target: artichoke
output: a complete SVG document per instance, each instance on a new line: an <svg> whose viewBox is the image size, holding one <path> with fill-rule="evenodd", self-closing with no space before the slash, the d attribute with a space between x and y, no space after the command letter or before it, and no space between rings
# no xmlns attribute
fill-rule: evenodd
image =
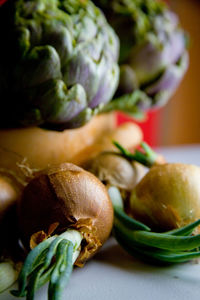
<svg viewBox="0 0 200 300"><path fill-rule="evenodd" d="M1 104L0 127L37 126L59 130L67 128L76 128L88 121L106 103L111 100L117 88L119 75L119 68L117 63L119 50L118 38L99 9L89 0L10 0L0 7L0 35L1 39L0 56L0 100Z"/></svg>
<svg viewBox="0 0 200 300"><path fill-rule="evenodd" d="M109 22L115 30L119 37L121 46L119 63L121 67L120 74L120 82L118 92L119 94L130 93L139 89L143 91L149 98L151 107L164 105L172 95L178 86L186 71L188 66L188 54L186 49L187 41L187 35L180 26L178 18L163 2L156 0L94 0L95 4L101 8L107 17Z"/></svg>

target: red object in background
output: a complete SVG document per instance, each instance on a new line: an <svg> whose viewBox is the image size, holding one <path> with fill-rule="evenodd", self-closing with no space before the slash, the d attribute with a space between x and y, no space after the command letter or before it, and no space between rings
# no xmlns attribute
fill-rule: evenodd
<svg viewBox="0 0 200 300"><path fill-rule="evenodd" d="M8 0L0 0L0 6L6 2Z"/></svg>
<svg viewBox="0 0 200 300"><path fill-rule="evenodd" d="M138 124L142 130L144 135L144 141L148 143L150 146L154 147L159 146L159 133L160 127L159 129L160 119L160 111L159 109L157 110L152 110L148 112L145 120L139 122L135 120L127 115L120 113L117 114L117 125L119 125L125 122L132 122Z"/></svg>

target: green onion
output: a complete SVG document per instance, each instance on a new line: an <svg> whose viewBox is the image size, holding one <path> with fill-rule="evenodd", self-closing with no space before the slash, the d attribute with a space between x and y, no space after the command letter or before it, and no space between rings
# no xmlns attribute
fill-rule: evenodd
<svg viewBox="0 0 200 300"><path fill-rule="evenodd" d="M114 211L117 218L129 229L135 230L139 230L150 231L151 229L149 227L142 223L130 217L122 210L118 208L114 208Z"/></svg>
<svg viewBox="0 0 200 300"><path fill-rule="evenodd" d="M129 242L137 242L143 245L160 248L160 249L171 250L175 251L178 250L190 250L195 248L200 247L200 235L192 236L178 236L162 233L157 233L138 230L131 230L115 218L115 227L117 227L124 235Z"/></svg>
<svg viewBox="0 0 200 300"><path fill-rule="evenodd" d="M150 228L142 223L137 221L130 217L124 212L123 207L123 201L120 192L118 188L114 186L112 186L108 188L108 193L112 202L115 214L116 217L125 225L130 229L139 230L145 230L150 231Z"/></svg>
<svg viewBox="0 0 200 300"><path fill-rule="evenodd" d="M199 249L200 245L200 235L191 236L191 234L196 227L200 225L200 219L194 222L181 228L176 229L169 231L165 233L161 233L151 232L147 226L142 223L136 221L130 217L124 212L122 207L115 205L115 201L113 201L114 205L114 212L115 216L114 220L113 233L120 245L130 254L134 256L135 255L146 261L153 263L158 263L162 262L169 263L178 263L187 261L196 258L200 257L200 253ZM113 193L111 196L115 194Z"/></svg>
<svg viewBox="0 0 200 300"><path fill-rule="evenodd" d="M166 263L180 263L200 257L200 251L196 251L186 252L188 251L182 252L178 252L166 251L157 249L157 251L154 249L147 249L133 245L128 244L126 240L116 231L115 232L115 236L120 245L127 251L130 255L139 257L143 260L153 263L165 262Z"/></svg>
<svg viewBox="0 0 200 300"><path fill-rule="evenodd" d="M80 245L82 240L82 236L77 230L68 229L67 231L59 236L54 236L42 242L33 249L28 255L26 259L20 274L18 282L18 291L10 291L13 295L18 297L22 297L26 296L26 300L33 300L36 292L42 285L49 281L49 285L48 300L60 300L62 291L64 287L67 283L70 277L73 267L75 261L80 252Z"/></svg>
<svg viewBox="0 0 200 300"><path fill-rule="evenodd" d="M11 291L12 294L17 297L23 297L26 295L26 291L25 293L28 277L44 260L46 256L46 251L48 247L49 247L51 243L51 242L56 238L52 237L46 240L41 243L30 252L25 261L22 269L19 276L18 280L18 284L19 290L17 291Z"/></svg>
<svg viewBox="0 0 200 300"><path fill-rule="evenodd" d="M200 225L200 219L198 219L198 220L183 227L179 228L166 232L167 234L176 235L189 235L193 232L196 227Z"/></svg>
<svg viewBox="0 0 200 300"><path fill-rule="evenodd" d="M59 244L59 245L57 254L58 258L56 266L53 271L51 275L51 279L50 279L48 295L49 295L49 300L60 300L61 298L61 294L63 289L69 280L72 270L73 262L72 264L73 249L73 245L70 241L64 240ZM64 251L66 254L65 256L61 256Z"/></svg>
<svg viewBox="0 0 200 300"><path fill-rule="evenodd" d="M158 157L158 155L152 150L150 146L147 145L147 143L143 142L140 145L143 151L137 150L136 149L134 153L132 153L126 149L116 141L113 141L113 143L120 151L122 156L126 158L127 160L132 161L136 161L142 164L147 167L149 167L153 166L156 161Z"/></svg>

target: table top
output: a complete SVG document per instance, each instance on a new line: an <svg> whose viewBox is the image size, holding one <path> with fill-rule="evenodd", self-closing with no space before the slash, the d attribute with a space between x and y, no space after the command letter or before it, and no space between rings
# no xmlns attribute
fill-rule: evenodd
<svg viewBox="0 0 200 300"><path fill-rule="evenodd" d="M176 300L199 300L200 290L200 264L195 261L181 264L162 267L149 265L130 256L117 244L114 238L110 238L102 248L100 252L90 261L86 264L84 268L75 268L72 274L70 281L63 294L63 299L76 300L120 300L125 299L144 300L167 300L171 299ZM160 153L164 155L169 162L179 162L195 164L200 166L200 145L187 145L189 146L169 147L155 149ZM46 300L46 285L36 295L35 300ZM0 300L12 300L16 299L7 292L0 295Z"/></svg>

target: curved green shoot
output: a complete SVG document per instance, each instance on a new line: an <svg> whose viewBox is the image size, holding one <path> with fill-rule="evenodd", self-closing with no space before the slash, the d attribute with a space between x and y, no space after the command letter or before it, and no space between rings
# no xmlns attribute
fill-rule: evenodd
<svg viewBox="0 0 200 300"><path fill-rule="evenodd" d="M114 212L117 218L125 225L130 229L137 230L144 230L148 231L152 230L149 227L142 223L130 217L124 212L123 207L123 201L120 192L118 188L114 186L112 186L108 188L108 193L112 202L114 210Z"/></svg>
<svg viewBox="0 0 200 300"><path fill-rule="evenodd" d="M152 167L156 161L158 157L158 154L151 149L151 147L144 142L142 142L140 146L141 146L142 150L140 150L136 149L133 153L126 149L120 144L116 141L113 141L113 143L118 149L123 157L130 161L136 161L147 167Z"/></svg>
<svg viewBox="0 0 200 300"><path fill-rule="evenodd" d="M194 222L181 228L176 229L168 232L162 233L151 232L149 228L147 229L144 224L139 222L139 226L138 227L136 221L130 217L124 212L122 207L117 206L116 207L114 203L114 214L115 214L113 230L114 235L121 246L131 255L139 257L145 261L156 263L154 262L177 263L184 262L192 259L200 257L200 235L196 235L194 236L190 235L196 227L200 225L200 219Z"/></svg>
<svg viewBox="0 0 200 300"><path fill-rule="evenodd" d="M33 300L36 292L41 286L48 282L49 282L48 295L48 300L61 300L61 295L63 290L65 286L68 282L73 268L73 265L77 257L80 252L80 246L82 239L82 235L78 231L69 229L64 233L59 236L54 236L42 242L33 249L28 255L25 261L19 276L18 283L18 290L11 291L12 294L17 297L26 297L27 300Z"/></svg>

